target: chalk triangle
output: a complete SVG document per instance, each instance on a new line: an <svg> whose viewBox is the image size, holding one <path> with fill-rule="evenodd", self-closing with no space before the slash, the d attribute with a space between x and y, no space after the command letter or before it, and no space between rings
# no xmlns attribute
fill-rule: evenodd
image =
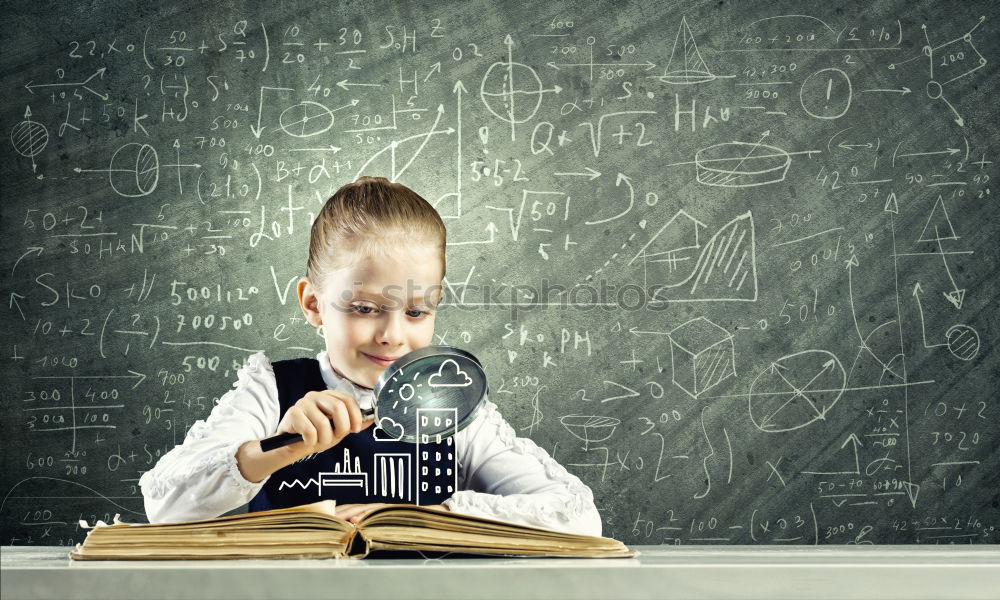
<svg viewBox="0 0 1000 600"><path fill-rule="evenodd" d="M955 233L942 198L939 194L921 234L916 242L937 242L941 240L956 240L959 238Z"/></svg>
<svg viewBox="0 0 1000 600"><path fill-rule="evenodd" d="M884 212L899 214L897 198L894 192L891 192L884 206Z"/></svg>
<svg viewBox="0 0 1000 600"><path fill-rule="evenodd" d="M699 51L694 36L687 23L686 18L682 16L682 19L677 31L671 53L663 74L659 79L666 83L685 85L707 82L716 79L715 75L710 72L705 61Z"/></svg>

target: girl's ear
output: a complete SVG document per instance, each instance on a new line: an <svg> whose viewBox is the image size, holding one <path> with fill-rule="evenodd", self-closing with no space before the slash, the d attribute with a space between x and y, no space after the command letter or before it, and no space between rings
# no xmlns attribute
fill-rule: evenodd
<svg viewBox="0 0 1000 600"><path fill-rule="evenodd" d="M297 285L297 292L299 303L307 321L316 328L322 325L322 320L320 312L320 299L316 287L309 281L307 277L302 276Z"/></svg>

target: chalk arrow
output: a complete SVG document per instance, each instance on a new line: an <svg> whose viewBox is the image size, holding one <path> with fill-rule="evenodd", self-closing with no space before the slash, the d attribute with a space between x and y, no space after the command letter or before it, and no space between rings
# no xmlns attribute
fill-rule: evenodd
<svg viewBox="0 0 1000 600"><path fill-rule="evenodd" d="M966 291L965 289L957 289L948 293L942 292L946 299L957 309L961 309L964 298Z"/></svg>
<svg viewBox="0 0 1000 600"><path fill-rule="evenodd" d="M903 87L900 89L871 89L861 90L861 92L877 92L898 93L902 95L911 93L911 89L907 87Z"/></svg>
<svg viewBox="0 0 1000 600"><path fill-rule="evenodd" d="M916 156L940 155L944 154L953 155L961 151L959 150L961 149L948 147L945 150L937 151L914 153L910 153L898 155L899 157Z"/></svg>
<svg viewBox="0 0 1000 600"><path fill-rule="evenodd" d="M669 332L652 331L648 331L638 330L637 327L632 327L628 331L637 337L640 337L640 334L666 335L669 336Z"/></svg>
<svg viewBox="0 0 1000 600"><path fill-rule="evenodd" d="M847 446L848 443L852 443L856 466L855 474L860 474L860 469L858 452L858 448L863 446L860 440L856 434L852 433L844 442L841 446L841 450L842 449Z"/></svg>
<svg viewBox="0 0 1000 600"><path fill-rule="evenodd" d="M947 260L947 256L943 249L939 236L937 242L939 250L946 272L951 283L953 290L949 292L943 292L945 298L960 311L965 295L965 289L958 288L955 280L951 273ZM934 229L937 233L937 228Z"/></svg>
<svg viewBox="0 0 1000 600"><path fill-rule="evenodd" d="M337 86L349 91L349 87L365 86L368 87L382 87L382 84L364 83L348 83L347 78L336 83Z"/></svg>
<svg viewBox="0 0 1000 600"><path fill-rule="evenodd" d="M902 482L902 483L913 508L916 508L917 499L920 489L920 485L909 482L907 481Z"/></svg>
<svg viewBox="0 0 1000 600"><path fill-rule="evenodd" d="M585 172L557 172L553 174L556 176L580 176L589 178L589 180L593 180L601 176L601 172L595 170L589 167L585 167Z"/></svg>
<svg viewBox="0 0 1000 600"><path fill-rule="evenodd" d="M38 256L40 256L45 248L42 247L27 247L27 251L18 258L15 262L13 267L11 271L12 276L19 262L24 258L30 254L34 253Z"/></svg>
<svg viewBox="0 0 1000 600"><path fill-rule="evenodd" d="M24 315L17 301L18 298L23 299L27 297L15 292L11 292L10 296L9 307L10 308L16 307L23 320L26 320Z"/></svg>

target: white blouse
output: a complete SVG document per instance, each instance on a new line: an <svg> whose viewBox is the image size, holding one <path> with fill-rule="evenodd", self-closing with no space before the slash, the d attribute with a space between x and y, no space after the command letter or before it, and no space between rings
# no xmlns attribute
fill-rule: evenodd
<svg viewBox="0 0 1000 600"><path fill-rule="evenodd" d="M225 393L206 419L195 422L186 435L184 442L163 455L152 469L143 473L139 481L144 497L145 512L150 523L172 522L213 518L249 503L270 477L256 483L244 479L236 463L236 452L243 443L277 434L280 409L275 376L268 358L258 351L238 371L234 389ZM573 533L601 536L602 524L590 488L529 439L519 437L488 398L472 423L455 435L458 468L457 491L443 503L453 512ZM327 388L353 395L362 409L373 406L373 390L356 387L351 381L337 374L330 365L325 350L316 355Z"/></svg>

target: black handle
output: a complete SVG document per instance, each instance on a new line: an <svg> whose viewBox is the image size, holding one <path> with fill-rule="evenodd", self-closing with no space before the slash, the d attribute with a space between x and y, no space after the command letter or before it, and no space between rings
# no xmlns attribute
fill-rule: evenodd
<svg viewBox="0 0 1000 600"><path fill-rule="evenodd" d="M285 432L260 440L260 445L261 451L266 452L295 443L302 441L302 435L298 433L293 433ZM363 416L366 420L374 418L375 413L374 409L362 408L361 411Z"/></svg>
<svg viewBox="0 0 1000 600"><path fill-rule="evenodd" d="M303 439L301 434L297 433L288 433L286 432L267 438L260 440L261 451L266 452L298 442Z"/></svg>

